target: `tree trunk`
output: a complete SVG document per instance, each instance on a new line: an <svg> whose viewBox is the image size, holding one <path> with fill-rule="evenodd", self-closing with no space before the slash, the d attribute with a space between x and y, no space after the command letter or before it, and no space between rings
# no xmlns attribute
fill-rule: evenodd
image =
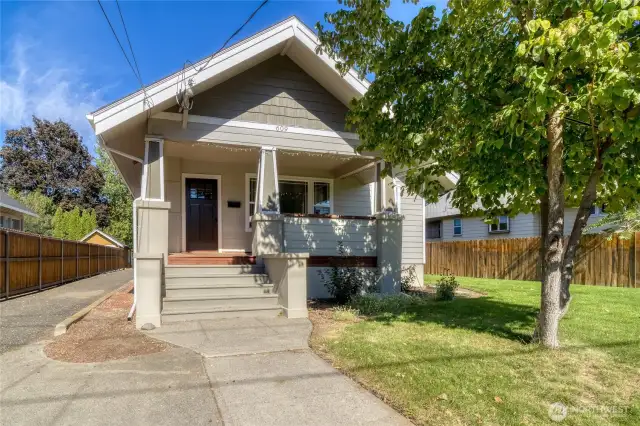
<svg viewBox="0 0 640 426"><path fill-rule="evenodd" d="M575 257L580 240L587 223L593 205L597 197L597 186L602 175L603 171L602 157L612 143L611 139L607 139L602 145L597 148L595 164L583 193L572 231L566 246L563 262L563 270L562 285L560 297L561 313L561 318L566 314L571 300L570 290L570 284L572 280Z"/></svg>
<svg viewBox="0 0 640 426"><path fill-rule="evenodd" d="M563 233L564 229L564 183L563 160L563 110L559 108L552 112L547 125L548 157L547 177L548 185L548 226L545 237L545 252L541 298L541 308L538 320L538 334L537 338L541 344L549 348L559 348L558 327L561 314L560 299L560 294L562 286L564 243Z"/></svg>

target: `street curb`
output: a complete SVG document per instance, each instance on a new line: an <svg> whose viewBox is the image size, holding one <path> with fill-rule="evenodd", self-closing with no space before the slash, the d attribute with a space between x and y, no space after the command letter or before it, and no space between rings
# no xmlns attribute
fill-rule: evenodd
<svg viewBox="0 0 640 426"><path fill-rule="evenodd" d="M93 309L109 298L117 292L122 287L120 287L102 296L98 299L89 305L72 315L68 317L64 320L56 325L54 331L54 337L56 337L66 333L69 327L73 324L81 319L89 313Z"/></svg>

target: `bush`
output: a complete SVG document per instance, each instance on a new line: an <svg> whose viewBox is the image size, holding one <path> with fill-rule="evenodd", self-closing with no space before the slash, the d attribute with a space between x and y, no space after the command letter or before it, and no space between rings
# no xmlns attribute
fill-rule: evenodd
<svg viewBox="0 0 640 426"><path fill-rule="evenodd" d="M349 257L341 240L338 245L339 260L333 262L332 267L318 271L321 280L331 296L335 299L338 304L345 304L352 300L354 296L370 289L375 281L375 273L371 272L359 267L350 267L338 266L343 262L339 261Z"/></svg>
<svg viewBox="0 0 640 426"><path fill-rule="evenodd" d="M445 301L449 301L454 299L455 295L455 290L459 287L459 283L457 281L455 277L452 273L444 273L439 279L436 284L436 300Z"/></svg>
<svg viewBox="0 0 640 426"><path fill-rule="evenodd" d="M355 297L352 301L351 306L361 314L371 316L385 313L398 314L405 312L411 307L425 303L426 299L419 296L411 296L404 294L387 295L373 294L366 294Z"/></svg>
<svg viewBox="0 0 640 426"><path fill-rule="evenodd" d="M417 274L415 269L415 265L411 265L402 269L401 282L401 291L404 293L409 293L412 289L414 284L418 279Z"/></svg>

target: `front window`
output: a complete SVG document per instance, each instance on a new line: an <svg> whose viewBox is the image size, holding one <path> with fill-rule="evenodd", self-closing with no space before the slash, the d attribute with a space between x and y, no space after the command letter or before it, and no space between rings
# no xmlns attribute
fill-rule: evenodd
<svg viewBox="0 0 640 426"><path fill-rule="evenodd" d="M437 239L441 238L441 226L442 222L440 221L436 221L432 222L427 223L427 238L430 239Z"/></svg>
<svg viewBox="0 0 640 426"><path fill-rule="evenodd" d="M489 224L489 233L502 233L509 232L510 229L509 224L509 216L497 216L493 222Z"/></svg>
<svg viewBox="0 0 640 426"><path fill-rule="evenodd" d="M307 204L308 198L308 183L306 182L297 181L279 180L279 190L280 212L285 214L288 213L293 213L304 214L308 212Z"/></svg>
<svg viewBox="0 0 640 426"><path fill-rule="evenodd" d="M455 218L453 222L453 235L456 236L462 236L462 222L461 218Z"/></svg>
<svg viewBox="0 0 640 426"><path fill-rule="evenodd" d="M316 180L312 178L296 178L282 177L279 181L279 196L280 212L284 214L330 214L332 211L331 198L331 183L323 180ZM255 214L256 210L257 181L256 177L248 177L247 199L248 213L246 230L251 231L251 222L250 218Z"/></svg>

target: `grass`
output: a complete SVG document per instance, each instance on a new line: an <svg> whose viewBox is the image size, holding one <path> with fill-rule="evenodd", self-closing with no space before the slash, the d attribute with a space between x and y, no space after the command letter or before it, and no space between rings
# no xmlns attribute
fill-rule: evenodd
<svg viewBox="0 0 640 426"><path fill-rule="evenodd" d="M406 309L369 316L314 338L311 344L337 367L363 384L419 424L432 425L481 424L509 425L550 424L549 405L559 401L568 407L568 414L562 425L640 425L640 289L627 289L579 286L572 286L574 298L569 312L560 325L561 350L550 351L529 343L539 303L540 285L534 282L459 278L461 286L488 294L480 298L457 298L449 303L426 300L422 303L407 305ZM426 276L426 283L436 282L437 277Z"/></svg>

